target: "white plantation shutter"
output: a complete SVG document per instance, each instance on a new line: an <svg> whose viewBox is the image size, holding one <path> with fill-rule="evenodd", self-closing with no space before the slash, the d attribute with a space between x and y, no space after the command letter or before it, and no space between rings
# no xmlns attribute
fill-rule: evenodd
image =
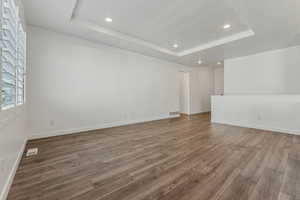
<svg viewBox="0 0 300 200"><path fill-rule="evenodd" d="M17 75L17 99L17 105L20 105L24 103L25 97L25 74L26 68L25 70L26 60L26 48L25 50L26 44L26 35L21 24L19 24L18 31L17 51Z"/></svg>
<svg viewBox="0 0 300 200"><path fill-rule="evenodd" d="M0 24L0 48L1 46L0 55L1 56L0 63L0 79L1 83L0 87L1 91L1 96L0 100L1 104L1 110L10 108L16 105L20 105L24 103L24 86L25 64L26 63L25 59L26 35L19 21L18 10L13 0L0 0L1 8L0 15L1 19Z"/></svg>

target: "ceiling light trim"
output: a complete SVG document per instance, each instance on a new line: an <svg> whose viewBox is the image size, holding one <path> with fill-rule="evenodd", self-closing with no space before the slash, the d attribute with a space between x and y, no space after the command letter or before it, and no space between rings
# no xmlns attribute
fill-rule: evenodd
<svg viewBox="0 0 300 200"><path fill-rule="evenodd" d="M224 26L223 24L223 29L230 29L231 28L231 24L225 24Z"/></svg>
<svg viewBox="0 0 300 200"><path fill-rule="evenodd" d="M108 17L106 17L105 20L106 22L111 23L113 21L112 18Z"/></svg>

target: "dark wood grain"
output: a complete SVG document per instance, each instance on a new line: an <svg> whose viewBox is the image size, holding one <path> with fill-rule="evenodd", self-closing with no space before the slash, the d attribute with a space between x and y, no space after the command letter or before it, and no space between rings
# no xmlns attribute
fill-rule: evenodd
<svg viewBox="0 0 300 200"><path fill-rule="evenodd" d="M23 157L8 197L9 200L156 200L248 200L300 200L300 136L249 129L210 123L210 114L203 114L189 117L185 116L177 119L163 120L69 135L29 141L27 147L39 147L39 156L29 158Z"/></svg>

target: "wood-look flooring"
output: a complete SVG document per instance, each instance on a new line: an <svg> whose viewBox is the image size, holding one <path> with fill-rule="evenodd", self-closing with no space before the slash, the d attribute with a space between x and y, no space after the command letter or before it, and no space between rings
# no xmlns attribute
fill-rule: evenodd
<svg viewBox="0 0 300 200"><path fill-rule="evenodd" d="M29 158L23 157L8 197L9 200L156 200L278 200L300 200L300 136L277 133L210 123L210 114L206 114L169 120L163 120L107 129L91 131L84 133L30 141L26 147L39 147L39 156Z"/></svg>

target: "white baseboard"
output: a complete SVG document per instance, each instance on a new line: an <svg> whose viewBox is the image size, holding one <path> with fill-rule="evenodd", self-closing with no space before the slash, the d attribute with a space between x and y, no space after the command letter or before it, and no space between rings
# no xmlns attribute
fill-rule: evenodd
<svg viewBox="0 0 300 200"><path fill-rule="evenodd" d="M27 140L25 139L19 152L17 158L14 163L13 167L10 172L9 176L0 195L0 200L6 200L11 186L12 184L16 173L20 162L22 158L23 154L24 151L26 146Z"/></svg>
<svg viewBox="0 0 300 200"><path fill-rule="evenodd" d="M180 117L180 115L176 115L172 116L166 115L168 116L162 116L150 118L146 118L138 120L132 120L117 122L109 123L98 125L93 126L81 127L71 129L61 130L52 131L40 133L27 134L30 135L28 139L30 140L35 139L40 139L49 137L65 135L83 132L100 129L116 127L120 126L133 124L146 122L158 120L175 118Z"/></svg>
<svg viewBox="0 0 300 200"><path fill-rule="evenodd" d="M191 115L204 114L212 112L210 110L208 111L204 111L193 113L189 114Z"/></svg>
<svg viewBox="0 0 300 200"><path fill-rule="evenodd" d="M207 113L211 112L211 110L207 110L207 112L205 109L204 111L196 112L192 112L188 114L190 115L194 115Z"/></svg>
<svg viewBox="0 0 300 200"><path fill-rule="evenodd" d="M261 130L271 131L274 132L290 134L296 135L300 135L300 130L296 130L286 129L270 127L264 126L260 126L247 124L236 122L221 121L215 120L212 119L211 122L213 123L217 123L222 124L235 126L239 127L250 128Z"/></svg>
<svg viewBox="0 0 300 200"><path fill-rule="evenodd" d="M210 111L203 111L203 112L189 113L179 113L181 114L190 116L193 115L204 114L212 112Z"/></svg>

